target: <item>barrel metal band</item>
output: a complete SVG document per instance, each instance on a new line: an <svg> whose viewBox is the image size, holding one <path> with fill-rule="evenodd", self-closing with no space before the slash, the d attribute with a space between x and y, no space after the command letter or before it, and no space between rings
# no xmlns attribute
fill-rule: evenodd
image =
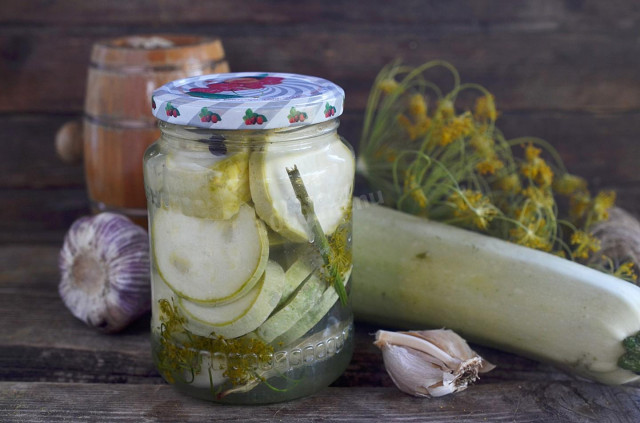
<svg viewBox="0 0 640 423"><path fill-rule="evenodd" d="M182 70L186 68L214 68L226 62L226 58L224 57L218 59L200 62L183 62L175 64L145 65L115 65L102 63L98 63L94 61L90 62L89 67L93 69L124 74L138 74L148 72L166 72Z"/></svg>

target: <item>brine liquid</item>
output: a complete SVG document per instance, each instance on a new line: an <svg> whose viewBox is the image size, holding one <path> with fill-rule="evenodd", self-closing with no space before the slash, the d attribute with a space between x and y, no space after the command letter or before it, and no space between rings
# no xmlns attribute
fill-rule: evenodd
<svg viewBox="0 0 640 423"><path fill-rule="evenodd" d="M196 351L194 365L199 368L199 372L193 373L190 368L172 375L169 381L164 374L165 379L181 391L189 395L206 400L226 403L249 404L271 403L289 400L309 395L328 386L340 376L349 364L353 351L353 324L351 320L340 322L335 317L341 315L338 309L342 306L337 303L334 307L294 348L277 350L267 358L245 357L243 363L250 359L254 364L251 369L262 380L245 392L241 386L234 386L224 375L226 371L239 357L229 357L222 354L208 351ZM163 347L159 341L159 330L152 330L152 346L154 362L158 365L158 355Z"/></svg>

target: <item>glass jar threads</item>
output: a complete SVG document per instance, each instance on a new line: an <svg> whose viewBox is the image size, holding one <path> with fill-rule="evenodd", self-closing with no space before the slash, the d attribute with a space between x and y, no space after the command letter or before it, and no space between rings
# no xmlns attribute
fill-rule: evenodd
<svg viewBox="0 0 640 423"><path fill-rule="evenodd" d="M353 321L348 295L351 266L351 203L355 166L352 148L337 135L338 117L343 111L344 91L325 79L292 74L264 73L233 73L202 76L174 81L154 91L152 104L162 135L145 153L144 174L148 204L152 262L152 338L154 362L164 378L184 392L213 401L249 404L275 402L308 395L328 385L344 371L352 355Z"/></svg>

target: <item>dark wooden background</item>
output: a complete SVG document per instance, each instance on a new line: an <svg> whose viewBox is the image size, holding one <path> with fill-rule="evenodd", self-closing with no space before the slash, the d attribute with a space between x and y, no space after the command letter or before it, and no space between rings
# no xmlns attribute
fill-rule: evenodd
<svg viewBox="0 0 640 423"><path fill-rule="evenodd" d="M0 389L15 421L20 421L20 406L36 421L92 416L98 409L117 419L122 413L115 398L126 399L127 404L154 399L149 415L127 407L129 421L161 419L175 404L170 387L162 385L149 360L147 320L114 339L97 334L69 316L57 295L56 253L72 220L89 211L82 165L65 165L54 154L55 131L66 121L81 117L90 49L97 39L133 34L191 33L221 37L232 71L278 71L314 74L343 85L348 98L340 132L357 145L366 99L375 75L383 65L398 57L413 65L435 58L450 60L459 70L464 81L481 83L495 94L501 114L498 124L509 137L531 135L545 138L557 148L570 170L587 178L593 187L618 190L618 204L638 215L640 211L640 5L637 0L411 0L302 1L122 0L0 0L0 345ZM481 351L500 366L482 384L453 399L417 403L393 390L375 390L372 386L392 386L380 363L379 353L371 346L366 327L361 329L353 364L335 386L361 386L361 390L328 391L305 402L269 409L272 417L319 417L307 414L316 407L334 417L355 404L351 421L373 421L376 416L399 417L405 410L421 421L472 421L476 418L505 421L637 421L640 411L638 388L611 388L575 381L550 367L488 349ZM210 413L205 405L189 403L193 421ZM252 411L234 409L238 420L252 418ZM341 391L340 406L330 402Z"/></svg>
<svg viewBox="0 0 640 423"><path fill-rule="evenodd" d="M0 5L0 125L2 129L0 167L0 242L24 242L36 239L56 243L74 218L87 211L82 165L71 166L61 163L54 154L53 141L57 128L66 121L81 115L85 90L86 68L92 43L100 38L143 33L192 33L220 36L233 71L280 71L313 74L330 79L344 87L348 97L341 132L355 145L360 135L363 109L374 77L382 66L399 56L412 65L436 58L450 60L459 70L464 81L481 83L494 93L502 113L498 123L508 136L533 135L547 139L559 150L570 170L586 177L595 188L615 188L619 194L619 204L637 213L640 207L640 2L629 0L566 0L332 1L294 2L290 1L130 0L91 1L77 0L1 0Z"/></svg>

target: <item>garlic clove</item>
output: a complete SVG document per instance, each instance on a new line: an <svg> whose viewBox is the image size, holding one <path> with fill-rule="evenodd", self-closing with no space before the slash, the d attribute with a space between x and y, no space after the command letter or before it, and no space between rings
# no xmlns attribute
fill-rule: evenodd
<svg viewBox="0 0 640 423"><path fill-rule="evenodd" d="M59 257L59 267L61 275L59 293L64 303L74 316L91 326L108 333L118 332L150 309L150 276L148 235L144 229L136 225L123 215L105 212L91 217L83 217L73 223L66 236Z"/></svg>
<svg viewBox="0 0 640 423"><path fill-rule="evenodd" d="M440 330L404 332L377 331L374 344L382 350L384 363L387 371L393 381L400 390L413 396L436 397L445 395L466 389L469 384L478 379L478 374L490 371L495 367L478 356L459 335L452 331L442 329Z"/></svg>

